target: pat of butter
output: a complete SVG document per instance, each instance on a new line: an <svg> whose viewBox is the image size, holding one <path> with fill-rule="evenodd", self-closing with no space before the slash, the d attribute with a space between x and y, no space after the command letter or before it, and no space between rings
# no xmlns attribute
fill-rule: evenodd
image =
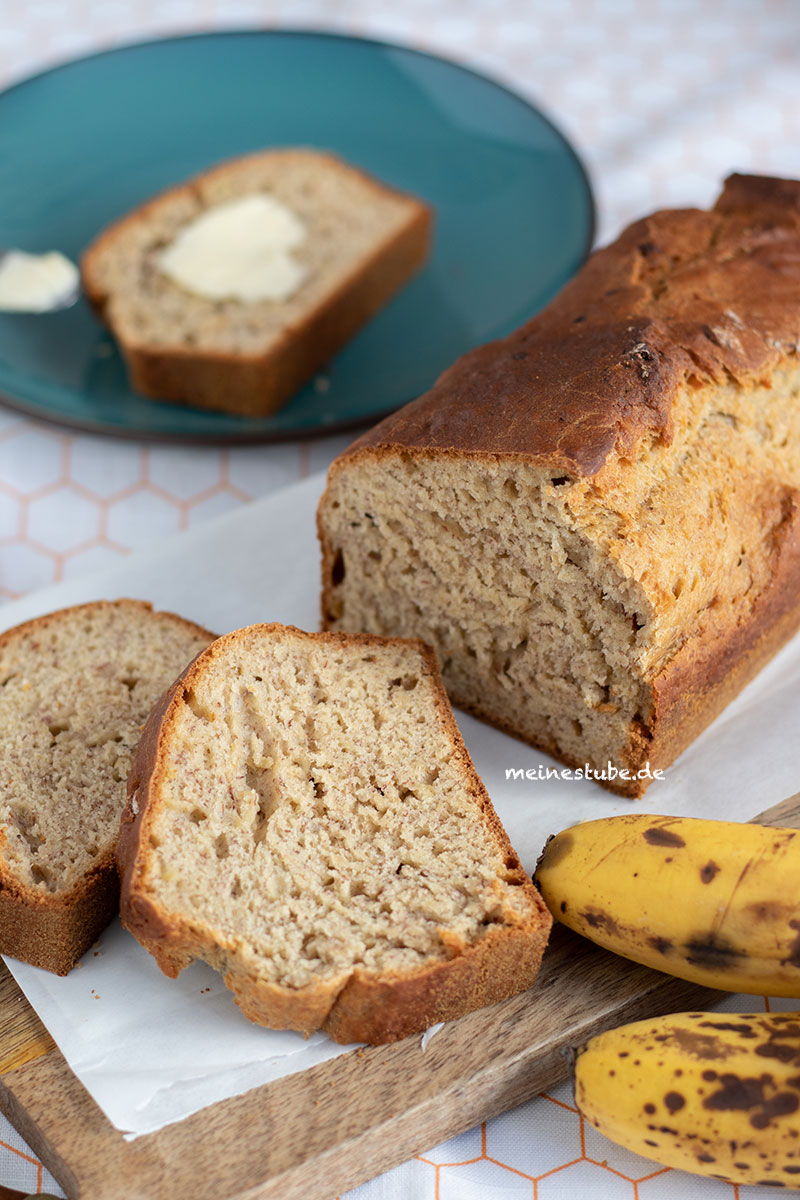
<svg viewBox="0 0 800 1200"><path fill-rule="evenodd" d="M75 264L58 251L37 255L11 249L0 258L0 311L39 313L57 309L72 302L77 295L79 284L79 272Z"/></svg>
<svg viewBox="0 0 800 1200"><path fill-rule="evenodd" d="M306 278L307 269L292 256L291 252L305 241L306 227L289 208L271 195L258 193L243 197L211 208L186 225L158 257L160 271L185 290L210 299L232 299L247 303L265 300L287 300Z"/></svg>

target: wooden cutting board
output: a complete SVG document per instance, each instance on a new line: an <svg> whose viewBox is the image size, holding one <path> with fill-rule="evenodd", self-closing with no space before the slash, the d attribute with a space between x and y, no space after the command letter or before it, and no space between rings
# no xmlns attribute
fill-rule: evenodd
<svg viewBox="0 0 800 1200"><path fill-rule="evenodd" d="M555 931L534 990L444 1026L423 1052L419 1036L388 1047L364 1048L208 1108L183 1121L129 1143L109 1123L69 1068L2 963L0 975L0 1107L70 1196L90 1200L267 1200L327 1200L455 1134L528 1099L566 1078L569 1069L564 1050L580 1044L598 1031L634 1019L709 1005L721 994L637 966L601 950L559 926ZM759 823L800 828L800 793L755 818Z"/></svg>

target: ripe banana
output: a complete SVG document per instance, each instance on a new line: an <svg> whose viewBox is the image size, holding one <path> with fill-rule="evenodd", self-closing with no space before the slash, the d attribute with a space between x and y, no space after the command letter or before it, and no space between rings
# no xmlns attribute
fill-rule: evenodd
<svg viewBox="0 0 800 1200"><path fill-rule="evenodd" d="M691 1012L637 1022L599 1035L578 1052L575 1067L575 1096L578 1109L600 1132L632 1151L669 1166L734 1182L793 1188L800 1186L800 1012L750 1015Z"/></svg>
<svg viewBox="0 0 800 1200"><path fill-rule="evenodd" d="M554 918L615 953L670 974L714 988L767 995L800 997L800 832L792 829L688 818L631 814L578 824L550 839L538 863L535 880Z"/></svg>

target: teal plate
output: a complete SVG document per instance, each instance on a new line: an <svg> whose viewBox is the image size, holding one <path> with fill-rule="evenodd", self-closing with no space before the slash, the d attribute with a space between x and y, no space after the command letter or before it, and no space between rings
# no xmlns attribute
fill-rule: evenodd
<svg viewBox="0 0 800 1200"><path fill-rule="evenodd" d="M406 48L318 32L250 31L181 37L114 49L49 70L0 94L0 244L37 252L58 248L75 259L104 225L160 190L227 157L273 145L306 145L333 150L386 182L420 195L436 209L435 240L430 264L331 362L323 383L311 383L277 414L263 419L240 418L144 399L130 390L118 351L83 301L68 311L45 316L0 315L0 392L3 402L26 413L85 430L163 440L222 442L272 440L333 431L375 420L427 389L442 369L469 348L510 331L545 304L582 263L592 243L595 207L584 167L563 135L528 102L464 67Z"/></svg>

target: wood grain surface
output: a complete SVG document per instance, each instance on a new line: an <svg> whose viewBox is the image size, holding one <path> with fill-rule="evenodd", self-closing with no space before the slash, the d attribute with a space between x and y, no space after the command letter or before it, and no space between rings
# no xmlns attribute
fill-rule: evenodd
<svg viewBox="0 0 800 1200"><path fill-rule="evenodd" d="M92 1200L256 1200L327 1200L461 1131L533 1096L567 1077L567 1051L600 1030L634 1019L711 1004L720 994L638 966L599 949L560 926L555 930L534 990L446 1025L422 1050L419 1036L388 1047L367 1047L205 1109L186 1120L129 1143L113 1128L65 1063L4 967L0 986L0 1107L72 1197ZM759 823L800 827L800 793L756 817Z"/></svg>

